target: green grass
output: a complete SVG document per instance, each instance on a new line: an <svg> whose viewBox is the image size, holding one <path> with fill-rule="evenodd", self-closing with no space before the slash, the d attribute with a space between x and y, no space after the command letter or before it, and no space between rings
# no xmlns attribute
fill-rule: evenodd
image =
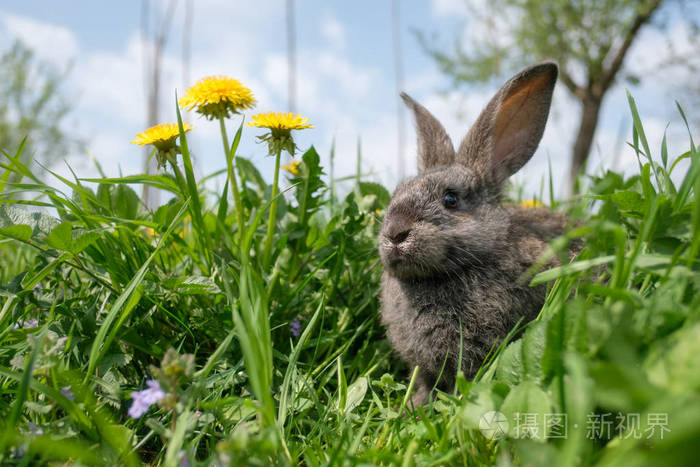
<svg viewBox="0 0 700 467"><path fill-rule="evenodd" d="M586 194L569 203L550 203L580 219L578 226L553 244L552 254L563 254L569 241L582 236L587 246L573 263L537 274L533 281L549 283L549 294L539 318L494 351L473 382L458 376L455 394L440 393L429 406L407 411L413 369L403 367L391 352L378 319L379 264L374 243L389 194L382 186L355 178L326 184L318 153L312 148L303 154L299 175L291 176L277 200L269 266L263 259L272 189L250 161L234 156L239 139L253 137L240 127L226 155L228 181L221 193L212 193L194 175L186 141L181 141L181 164L156 175L90 179L66 178L21 164L21 150L2 156L0 229L0 462L4 465L76 464L239 465L658 465L693 465L700 436L700 203L700 154L690 138L689 151L670 160L665 142L656 154L651 151L635 106L630 97L634 126L631 144L639 159L639 173L627 179L611 171L588 179ZM132 391L141 391L154 378L168 395L138 419L128 416ZM145 183L173 194L168 202L149 213L134 190ZM492 439L482 416L489 411L500 411L509 423L504 437ZM229 205L231 178L235 174L241 215ZM690 166L677 186L670 175L684 158ZM61 191L41 181L46 174L63 183ZM36 207L51 207L53 215L38 212Z"/></svg>

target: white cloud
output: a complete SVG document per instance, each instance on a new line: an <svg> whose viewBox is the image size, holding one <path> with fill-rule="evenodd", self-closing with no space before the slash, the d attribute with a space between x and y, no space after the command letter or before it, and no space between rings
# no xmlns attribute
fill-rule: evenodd
<svg viewBox="0 0 700 467"><path fill-rule="evenodd" d="M297 99L300 108L317 113L326 117L332 117L339 114L345 110L344 104L357 103L366 98L376 74L375 70L356 66L341 56L324 51L310 51L302 54L298 57L297 76ZM282 101L286 100L287 86L287 70L288 64L285 56L278 54L269 54L264 61L263 75L266 85Z"/></svg>
<svg viewBox="0 0 700 467"><path fill-rule="evenodd" d="M653 27L647 27L642 30L628 53L625 64L630 70L643 76L655 71L658 64L668 61L674 57L682 57L695 58L697 54L697 39L693 35L689 22L679 20L670 24L664 29ZM684 67L674 67L674 78L678 78L677 74ZM664 73L669 71L667 66ZM664 86L668 83L660 83Z"/></svg>
<svg viewBox="0 0 700 467"><path fill-rule="evenodd" d="M362 140L364 172L374 170L383 182L395 183L395 177L388 173L389 163L396 160L396 124L392 115L386 115L381 103L371 100L372 86L378 74L376 70L355 65L343 56L322 49L303 52L298 59L298 88L297 93L298 111L309 117L316 127L313 131L300 133L296 141L301 148L314 144L322 158L323 166L329 171L329 149L335 140L335 177L355 173L358 137ZM280 54L269 54L265 59L263 74L266 86L279 102L286 103L287 81L287 58Z"/></svg>
<svg viewBox="0 0 700 467"><path fill-rule="evenodd" d="M140 173L143 169L143 158L144 150L138 149L129 143L129 135L125 134L129 130L102 128L91 140L87 149L87 158L83 155L75 156L69 159L69 163L75 168L76 164L80 169L79 173L81 177L99 176L94 163L95 158L101 164L105 172L112 175Z"/></svg>
<svg viewBox="0 0 700 467"><path fill-rule="evenodd" d="M9 14L3 12L0 20L10 37L19 39L34 51L38 57L62 67L77 56L79 48L77 39L73 32L67 28L21 16Z"/></svg>
<svg viewBox="0 0 700 467"><path fill-rule="evenodd" d="M271 54L266 57L264 61L263 72L263 78L268 86L280 97L286 96L288 65L286 57L280 54ZM301 88L309 88L309 81L303 81L305 85Z"/></svg>
<svg viewBox="0 0 700 467"><path fill-rule="evenodd" d="M467 10L465 6L465 0L432 0L431 4L432 12L437 16L449 16L456 15L463 16L467 14Z"/></svg>
<svg viewBox="0 0 700 467"><path fill-rule="evenodd" d="M342 24L333 16L330 13L326 12L321 20L320 30L323 37L333 49L343 49L346 44L346 31Z"/></svg>
<svg viewBox="0 0 700 467"><path fill-rule="evenodd" d="M141 64L143 60L140 47L140 41L137 36L133 36L123 51L115 52L99 52L87 54L82 60L76 62L75 68L72 78L79 95L79 111L103 115L113 122L123 122L131 125L138 124L143 124L145 111L143 83L141 67L133 64ZM163 68L168 69L171 65L168 61Z"/></svg>
<svg viewBox="0 0 700 467"><path fill-rule="evenodd" d="M358 136L362 139L363 165L366 170L373 169L379 179L391 186L397 181L397 143L396 98L389 54L367 59L348 38L350 23L329 8L312 20L320 29L312 42L298 44L297 110L310 118L316 129L299 133L297 142L302 149L314 143L328 171L328 150L334 137L336 142L336 177L354 173ZM135 133L143 129L145 114L141 43L136 29L126 32L121 47L83 52L73 32L64 28L30 19L5 15L0 21L7 30L20 31L34 41L35 48L54 57L75 56L76 61L71 80L79 95L75 116L81 120L77 130L90 137L90 148L110 175L140 171L142 151L129 143ZM256 111L285 110L287 99L287 60L285 55L284 10L279 2L238 2L234 7L226 0L198 0L194 16L191 76L192 81L211 74L228 74L241 80L253 90L259 103ZM444 92L437 91L448 83L431 62L416 74L416 47L406 57L406 90L444 123L456 147L498 86ZM556 177L555 185L565 186L572 141L578 124L578 106L560 86L556 91L550 121L538 152L516 177L525 183L530 194L538 191L541 177L546 176L549 156ZM174 121L173 90L184 93L177 18L163 58L161 120ZM224 166L217 124L189 115L197 130L191 133L190 142L198 165L205 174ZM601 158L613 153L621 113L628 114L623 92L606 101L606 111L614 115L603 120L596 136L591 168L599 167ZM255 130L246 129L240 148L242 155L252 156L265 177L272 173L272 159L264 156L264 149L254 142ZM432 0L431 13L448 22L453 18L466 19L464 0ZM411 115L406 109L405 164L408 173L415 173L415 134ZM644 115L644 119L655 118L649 129L658 147L664 121L658 114ZM644 53L644 44L657 42L661 48L663 36L651 36L635 46L638 54ZM621 168L637 162L626 151L619 161ZM628 141L630 131L623 134Z"/></svg>
<svg viewBox="0 0 700 467"><path fill-rule="evenodd" d="M336 54L326 52L318 54L317 59L318 71L324 76L334 81L340 86L340 90L353 96L354 99L362 99L367 94L376 74L374 70L356 66Z"/></svg>

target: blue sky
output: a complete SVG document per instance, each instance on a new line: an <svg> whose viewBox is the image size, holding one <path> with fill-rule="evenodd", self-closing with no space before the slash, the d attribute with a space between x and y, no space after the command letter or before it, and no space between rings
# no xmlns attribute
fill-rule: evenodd
<svg viewBox="0 0 700 467"><path fill-rule="evenodd" d="M298 88L297 111L309 117L316 129L299 133L297 143L303 149L314 143L327 167L330 144L335 138L337 176L354 172L358 137L362 140L363 166L372 169L374 178L392 186L397 180L397 94L394 79L391 27L391 1L330 2L321 0L296 0ZM70 61L74 64L66 90L75 100L75 110L68 119L69 130L87 139L89 153L70 154L66 161L85 177L96 173L89 157L95 157L110 175L135 173L141 170L143 152L128 142L145 127L145 90L143 85L142 46L139 30L141 2L100 2L81 0L58 2L28 0L4 3L0 8L0 46L5 50L16 36L33 48L39 56L60 66ZM259 102L255 111L287 110L287 86L284 0L255 1L195 0L190 79L221 73L240 79L252 89ZM457 144L498 85L454 89L419 45L412 31L438 32L443 42L449 44L469 18L461 0L401 1L401 28L406 90L441 119ZM551 160L557 186L563 186L577 115L576 104L559 85L548 127L538 153L517 177L528 197L537 192ZM671 153L685 151L688 142L672 101L683 97L673 86L688 77L672 74L633 89L653 147L658 148L666 125L670 123ZM592 156L593 170L611 165L633 171L637 160L626 150L617 157L612 154L622 127L625 140L630 140L631 129L624 88L619 85L606 101ZM162 121L174 121L174 90L182 94L189 83L184 83L181 50L183 1L175 15L164 57L160 113ZM630 68L643 70L653 66L653 60L664 54L666 39L683 49L686 30L671 18L667 32L650 29L641 36L627 60ZM224 166L217 125L191 115L187 117L196 128L190 138L199 171L206 174ZM272 173L272 161L255 141L258 130L247 129L241 144L240 154L253 158L267 177ZM415 170L415 139L411 118L407 114L404 162L410 173ZM156 1L158 9L167 2Z"/></svg>

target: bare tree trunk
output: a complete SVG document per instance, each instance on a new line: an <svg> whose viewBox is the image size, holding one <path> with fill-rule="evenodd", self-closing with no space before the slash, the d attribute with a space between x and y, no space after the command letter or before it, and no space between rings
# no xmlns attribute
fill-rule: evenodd
<svg viewBox="0 0 700 467"><path fill-rule="evenodd" d="M183 76L183 89L186 89L190 86L191 56L192 26L193 22L193 0L185 0L185 7L183 27L182 48Z"/></svg>
<svg viewBox="0 0 700 467"><path fill-rule="evenodd" d="M149 88L147 115L148 127L156 126L159 122L160 78L161 52L157 46L152 56L151 82ZM154 209L159 203L160 199L160 195L159 191L144 184L144 201L148 209ZM145 161L145 166L146 174L156 173L157 167L155 157ZM151 148L149 147L149 155Z"/></svg>
<svg viewBox="0 0 700 467"><path fill-rule="evenodd" d="M286 0L286 7L287 41L288 73L288 106L290 112L295 112L296 102L296 40L294 14L294 0Z"/></svg>
<svg viewBox="0 0 700 467"><path fill-rule="evenodd" d="M653 14L662 4L664 0L649 0L645 7L638 10L638 14L625 36L624 40L620 46L609 55L610 65L605 68L599 78L595 80L589 79L589 85L586 90L579 88L580 95L577 91L576 87L571 80L564 82L567 86L580 100L583 105L579 130L575 141L569 177L569 194L575 193L578 189L576 185L576 178L584 167L589 154L598 120L603 97L608 90L612 86L628 52L638 34L641 27L650 21Z"/></svg>
<svg viewBox="0 0 700 467"><path fill-rule="evenodd" d="M142 0L142 39L144 47L149 39L153 40L152 49L144 51L144 68L147 93L147 126L151 127L159 123L160 74L163 50L166 44L170 25L173 17L178 0L170 0L161 24L154 32L154 37L150 38L148 0ZM148 209L154 209L160 202L160 192L156 189L144 184L142 199ZM155 173L157 168L155 159L148 160L151 150L147 148L144 157L144 170L146 174Z"/></svg>
<svg viewBox="0 0 700 467"><path fill-rule="evenodd" d="M146 0L142 0L141 5L141 44L143 57L144 87L146 91L146 122L147 126L151 126L154 119L152 113L152 95L151 82L150 78L153 74L151 69L152 63L152 57L146 45L150 37L150 15L149 2ZM151 199L152 195L151 188L148 184L143 184L142 189L142 201L148 209L152 207ZM144 149L144 174L150 174L152 163L149 159L151 148L147 146Z"/></svg>
<svg viewBox="0 0 700 467"><path fill-rule="evenodd" d="M569 188L572 192L576 191L575 182L579 174L584 167L590 151L599 117L601 106L602 98L588 94L582 100L582 110L580 124L574 146L569 176Z"/></svg>
<svg viewBox="0 0 700 467"><path fill-rule="evenodd" d="M404 90L404 80L401 39L399 0L392 0L392 31L396 89L397 111L397 158L398 180L402 180L405 176L404 144L405 138L405 106L399 94Z"/></svg>

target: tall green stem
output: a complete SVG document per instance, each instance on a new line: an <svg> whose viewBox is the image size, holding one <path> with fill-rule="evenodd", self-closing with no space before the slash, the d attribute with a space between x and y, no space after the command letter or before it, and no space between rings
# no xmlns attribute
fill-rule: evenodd
<svg viewBox="0 0 700 467"><path fill-rule="evenodd" d="M276 218L277 198L279 189L278 188L281 155L282 149L278 147L276 154L274 177L271 196L271 201L267 228L267 232L264 246L263 261L263 265L266 269L269 263L271 254L272 241L274 232L274 226Z"/></svg>
<svg viewBox="0 0 700 467"><path fill-rule="evenodd" d="M186 179L182 172L179 168L176 162L169 160L171 166L175 175L177 182L181 192L181 198L183 201L188 198L187 185ZM200 258L193 256L191 257L197 265L201 268L202 271L209 271L209 269ZM195 240L202 245L203 251L207 251L203 243L203 239L201 235L195 235ZM193 223L195 222L194 217L192 214L192 210L190 210L190 215Z"/></svg>
<svg viewBox="0 0 700 467"><path fill-rule="evenodd" d="M237 222L238 227L239 243L244 234L244 224L242 208L242 203L235 173L235 154L231 154L231 149L226 130L224 118L222 116L219 120L228 171L228 178L233 196Z"/></svg>

